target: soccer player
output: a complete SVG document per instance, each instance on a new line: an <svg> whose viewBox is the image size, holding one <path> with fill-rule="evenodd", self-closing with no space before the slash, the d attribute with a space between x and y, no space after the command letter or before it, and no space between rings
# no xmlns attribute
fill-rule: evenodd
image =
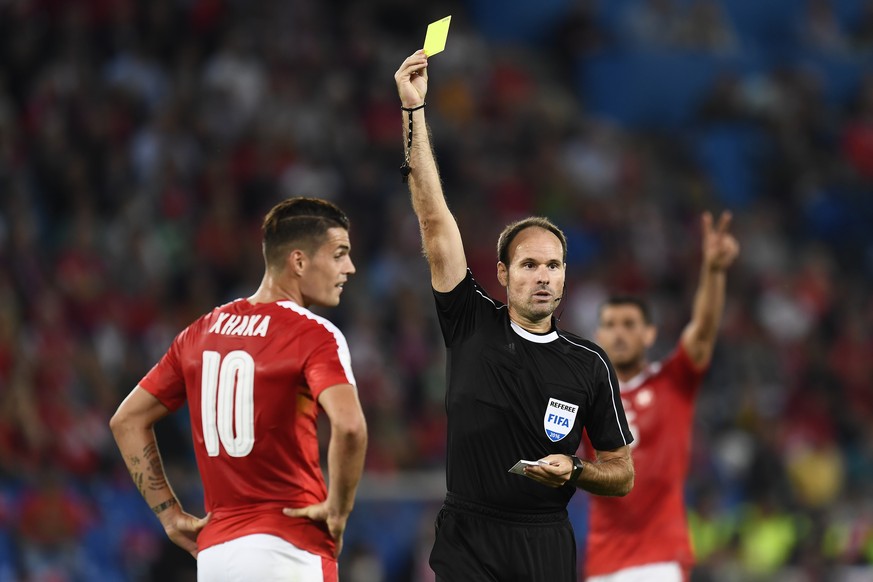
<svg viewBox="0 0 873 582"><path fill-rule="evenodd" d="M177 336L164 356L123 401L109 424L131 476L171 540L198 559L198 580L235 582L244 580L320 582L337 580L337 558L363 466L367 437L345 337L331 322L307 309L310 305L337 306L346 280L356 271L350 257L349 220L333 203L313 198L291 198L274 206L263 222L264 277L254 295L219 306L190 325ZM188 402L193 442L204 491L207 515L200 519L185 512L166 479L152 425ZM328 489L319 463L316 418L321 409L328 416L331 432L327 455Z"/></svg>
<svg viewBox="0 0 873 582"><path fill-rule="evenodd" d="M633 449L636 473L635 489L627 496L619 499L590 498L590 524L586 550L585 575L588 582L679 582L688 580L693 561L687 527L683 491L689 461L694 403L712 355L725 301L726 272L739 253L739 244L729 231L731 215L723 212L715 226L710 212L702 215L702 263L690 321L685 327L674 351L663 362L649 363L645 352L655 341L656 333L647 304L637 297L615 296L601 306L595 341L604 348L616 370L620 383L621 397L634 438Z"/></svg>
<svg viewBox="0 0 873 582"><path fill-rule="evenodd" d="M557 328L553 313L560 302L565 280L566 239L560 229L543 217L532 217L506 226L497 243L497 277L507 294L506 305L488 296L468 270L459 228L444 199L425 120L425 97L427 90L427 57L419 50L404 61L394 76L403 108L403 128L412 139L407 165L412 204L419 222L441 329L448 350L447 425L447 496L436 520L436 537L429 561L438 581L547 580L551 582L572 582L577 576L575 538L565 507L578 487L602 495L624 495L632 488L634 471L628 444L632 441L621 404L615 373L599 346ZM583 461L575 457L585 426L596 447L595 461ZM520 460L543 461L522 469L522 475L507 472Z"/></svg>

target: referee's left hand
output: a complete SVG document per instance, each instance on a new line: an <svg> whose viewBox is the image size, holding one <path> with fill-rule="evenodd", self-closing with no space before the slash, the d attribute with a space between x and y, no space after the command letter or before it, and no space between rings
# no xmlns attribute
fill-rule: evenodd
<svg viewBox="0 0 873 582"><path fill-rule="evenodd" d="M543 465L532 465L524 468L524 475L544 485L555 488L563 486L571 476L573 468L573 461L568 455L554 454L539 459L549 464Z"/></svg>

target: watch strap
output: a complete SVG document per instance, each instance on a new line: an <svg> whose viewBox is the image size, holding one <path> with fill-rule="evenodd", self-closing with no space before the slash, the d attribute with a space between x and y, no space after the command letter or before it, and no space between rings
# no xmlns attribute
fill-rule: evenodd
<svg viewBox="0 0 873 582"><path fill-rule="evenodd" d="M582 472L584 468L583 462L580 458L575 455L569 455L573 463L573 469L567 483L575 486L579 477Z"/></svg>

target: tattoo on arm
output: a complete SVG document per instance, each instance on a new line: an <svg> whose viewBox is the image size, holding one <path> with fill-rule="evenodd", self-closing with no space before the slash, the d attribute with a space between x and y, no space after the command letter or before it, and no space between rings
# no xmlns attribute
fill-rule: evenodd
<svg viewBox="0 0 873 582"><path fill-rule="evenodd" d="M143 486L144 480L144 476L143 472L137 469L141 459L135 455L131 455L127 457L127 464L129 473L138 491L144 496L145 492Z"/></svg>
<svg viewBox="0 0 873 582"><path fill-rule="evenodd" d="M132 472L131 475L136 487L140 493L144 496L145 492L143 485L143 474L140 472Z"/></svg>
<svg viewBox="0 0 873 582"><path fill-rule="evenodd" d="M156 443L149 443L143 451L143 455L150 469L148 477L148 486L150 490L160 490L168 486L164 474L160 456Z"/></svg>
<svg viewBox="0 0 873 582"><path fill-rule="evenodd" d="M174 498L172 498L162 503L152 507L151 509L156 515L160 513L170 507L177 505L177 500Z"/></svg>

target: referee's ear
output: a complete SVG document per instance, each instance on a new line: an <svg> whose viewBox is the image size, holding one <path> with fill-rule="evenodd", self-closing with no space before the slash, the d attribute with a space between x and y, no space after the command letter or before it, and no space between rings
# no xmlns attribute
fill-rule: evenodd
<svg viewBox="0 0 873 582"><path fill-rule="evenodd" d="M497 277L498 281L502 287L506 288L508 285L508 271L506 265L502 261L498 261L497 266Z"/></svg>

